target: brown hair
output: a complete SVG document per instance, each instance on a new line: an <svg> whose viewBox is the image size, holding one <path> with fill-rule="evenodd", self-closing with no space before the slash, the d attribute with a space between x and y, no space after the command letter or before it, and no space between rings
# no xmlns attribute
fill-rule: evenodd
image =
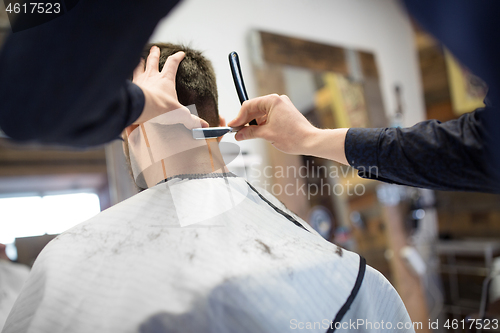
<svg viewBox="0 0 500 333"><path fill-rule="evenodd" d="M176 89L179 102L185 106L195 104L199 117L207 121L213 127L219 126L218 99L217 87L215 74L211 62L203 56L201 52L197 51L185 46L167 43L154 43L146 46L143 52L143 58L146 59L152 46L154 45L160 48L159 70L161 71L168 57L182 50L186 55L179 65L176 77Z"/></svg>

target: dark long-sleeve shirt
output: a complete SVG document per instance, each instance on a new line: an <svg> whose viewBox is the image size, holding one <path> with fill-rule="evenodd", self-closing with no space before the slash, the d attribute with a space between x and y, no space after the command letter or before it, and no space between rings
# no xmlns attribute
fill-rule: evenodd
<svg viewBox="0 0 500 333"><path fill-rule="evenodd" d="M457 190L491 192L500 193L499 171L500 167L500 66L497 61L500 57L500 24L496 15L500 12L500 1L490 0L475 1L463 0L452 1L442 0L405 0L409 11L424 27L442 42L470 69L488 83L489 89L485 107L464 115L458 119L442 123L435 120L424 121L408 128L364 129L350 129L346 135L345 151L348 162L360 171L360 176L395 183L441 190Z"/></svg>
<svg viewBox="0 0 500 333"><path fill-rule="evenodd" d="M81 0L72 10L49 22L30 29L10 34L0 54L0 127L8 136L18 140L34 140L45 143L53 143L77 146L86 146L102 144L117 138L123 129L139 117L144 107L144 95L139 87L127 80L138 63L143 49L159 20L163 17L177 4L178 0Z"/></svg>

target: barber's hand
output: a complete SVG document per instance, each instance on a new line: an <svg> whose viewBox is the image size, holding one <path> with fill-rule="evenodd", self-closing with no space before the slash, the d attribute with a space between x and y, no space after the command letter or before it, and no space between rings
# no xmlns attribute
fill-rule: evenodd
<svg viewBox="0 0 500 333"><path fill-rule="evenodd" d="M168 57L161 72L159 70L159 66L160 48L153 46L146 61L146 65L144 68L144 60L142 60L133 73L133 82L141 88L145 96L145 104L144 109L141 115L134 123L134 125L141 124L155 117L170 111L177 110L175 117L172 117L173 123L182 123L189 129L209 126L207 122L191 114L187 108L180 104L178 100L175 85L175 80L178 67L185 56L185 52L178 52Z"/></svg>
<svg viewBox="0 0 500 333"><path fill-rule="evenodd" d="M273 94L252 99L244 102L237 117L228 124L228 126L235 127L243 126L255 118L259 126L247 126L238 131L235 137L237 141L257 138L261 138L267 140L278 149L286 153L293 154L308 154L308 147L312 138L319 130L312 125L295 107L286 95L281 95Z"/></svg>

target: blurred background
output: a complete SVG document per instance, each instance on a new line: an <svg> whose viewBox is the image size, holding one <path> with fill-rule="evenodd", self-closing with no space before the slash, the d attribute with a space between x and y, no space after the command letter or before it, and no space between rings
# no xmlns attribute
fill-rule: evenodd
<svg viewBox="0 0 500 333"><path fill-rule="evenodd" d="M213 63L218 79L220 114L229 120L235 117L240 107L227 60L228 53L237 50L250 98L269 93L287 94L295 105L312 123L321 128L410 126L425 119L450 120L480 107L487 88L482 82L454 59L452 55L414 22L399 2L394 0L251 1L239 3L236 14L233 0L185 0L162 21L152 37L152 41L180 43L202 51ZM238 143L240 152L224 151L231 170L272 193L328 240L363 255L369 264L386 276L399 292L413 321L460 320L467 318L495 318L500 312L500 282L494 278L500 268L500 205L499 196L476 193L442 192L410 188L361 179L355 170L319 158L285 155L261 140ZM41 249L58 234L133 195L136 191L124 162L121 142L117 140L103 147L83 150L16 143L0 138L0 244L0 258L30 267ZM4 8L0 8L0 44L5 38L9 27ZM233 135L227 135L222 141L235 143ZM424 325L423 331L433 331Z"/></svg>

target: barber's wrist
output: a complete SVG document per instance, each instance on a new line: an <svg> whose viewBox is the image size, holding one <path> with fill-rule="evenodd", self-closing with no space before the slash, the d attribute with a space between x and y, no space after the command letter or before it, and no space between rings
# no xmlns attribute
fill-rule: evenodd
<svg viewBox="0 0 500 333"><path fill-rule="evenodd" d="M317 152L319 151L319 147L322 140L324 130L314 127L308 131L302 138L300 148L300 154L305 155L316 156Z"/></svg>
<svg viewBox="0 0 500 333"><path fill-rule="evenodd" d="M345 156L345 151L344 147L346 134L348 130L347 128L331 129L318 129L316 128L308 137L305 141L303 154L329 159L344 164L348 164L347 160Z"/></svg>

